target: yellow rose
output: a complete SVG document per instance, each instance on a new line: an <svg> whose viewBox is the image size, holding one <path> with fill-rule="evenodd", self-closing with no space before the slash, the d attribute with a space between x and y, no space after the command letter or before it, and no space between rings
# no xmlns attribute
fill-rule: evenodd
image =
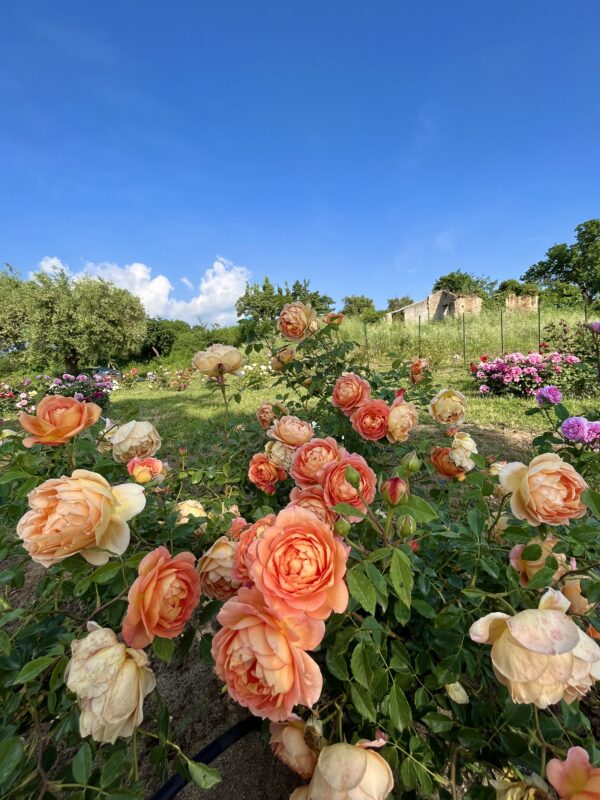
<svg viewBox="0 0 600 800"><path fill-rule="evenodd" d="M114 743L118 737L130 737L143 720L143 699L155 688L155 678L150 668L148 659L144 651L130 648L118 641L114 632L91 622L87 624L89 633L84 639L72 641L72 657L65 671L66 686L76 694L80 711L80 737L91 736L96 742Z"/></svg>
<svg viewBox="0 0 600 800"><path fill-rule="evenodd" d="M192 366L205 375L209 377L218 377L228 373L232 373L236 372L243 366L244 360L242 353L234 347L222 344L213 344L204 351L197 352L192 359Z"/></svg>
<svg viewBox="0 0 600 800"><path fill-rule="evenodd" d="M432 398L429 404L429 412L435 421L441 424L451 424L456 425L461 424L464 420L466 405L466 399L464 395L457 391L449 389L443 389Z"/></svg>
<svg viewBox="0 0 600 800"><path fill-rule="evenodd" d="M126 463L135 457L145 458L154 455L161 446L161 438L151 422L133 420L118 427L115 432L110 434L110 440L114 460L120 463Z"/></svg>

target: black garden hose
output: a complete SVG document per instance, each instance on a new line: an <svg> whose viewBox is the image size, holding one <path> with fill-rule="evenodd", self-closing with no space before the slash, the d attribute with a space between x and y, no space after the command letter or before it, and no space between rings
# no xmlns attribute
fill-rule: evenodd
<svg viewBox="0 0 600 800"><path fill-rule="evenodd" d="M249 716L238 723L211 742L193 757L192 761L209 764L232 745L252 732L259 729L262 723L260 719L253 716ZM157 792L153 794L150 800L172 800L187 784L189 780L176 774L171 777Z"/></svg>

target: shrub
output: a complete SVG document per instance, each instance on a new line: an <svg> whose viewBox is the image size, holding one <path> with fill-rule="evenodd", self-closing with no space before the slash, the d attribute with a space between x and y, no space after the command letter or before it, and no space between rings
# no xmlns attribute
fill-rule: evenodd
<svg viewBox="0 0 600 800"><path fill-rule="evenodd" d="M545 383L556 383L560 385L572 385L573 381L569 378L579 366L580 361L578 357L570 354L564 355L558 352L540 354L536 353L525 354L517 352L491 359L483 355L479 362L470 364L470 371L476 381L480 383L479 391L482 395L493 394L501 395L506 393L526 397L530 396Z"/></svg>

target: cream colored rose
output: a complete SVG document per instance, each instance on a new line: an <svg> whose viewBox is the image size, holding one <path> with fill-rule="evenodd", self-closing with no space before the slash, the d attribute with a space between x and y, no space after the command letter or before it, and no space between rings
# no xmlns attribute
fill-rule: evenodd
<svg viewBox="0 0 600 800"><path fill-rule="evenodd" d="M127 521L143 510L146 501L143 487L132 482L112 487L101 475L85 470L75 470L71 475L45 481L28 494L29 511L17 522L17 533L33 560L47 567L59 562L78 552L90 563L99 565L107 562L110 554L121 555L129 545L130 533Z"/></svg>
<svg viewBox="0 0 600 800"><path fill-rule="evenodd" d="M399 397L392 405L387 421L387 439L391 442L404 442L408 439L410 430L418 424L418 413L414 404L402 401Z"/></svg>
<svg viewBox="0 0 600 800"><path fill-rule="evenodd" d="M498 477L508 462L506 460L494 461L489 467L488 470L489 475L492 476Z"/></svg>
<svg viewBox="0 0 600 800"><path fill-rule="evenodd" d="M309 748L305 741L305 735L306 725L301 718L294 714L285 723L270 723L270 744L273 751L279 760L303 778L308 781L313 775L317 761L317 754Z"/></svg>
<svg viewBox="0 0 600 800"><path fill-rule="evenodd" d="M226 600L235 594L240 584L232 579L232 573L237 542L229 540L226 536L221 536L199 560L196 567L200 580L202 592L209 597L221 600Z"/></svg>
<svg viewBox="0 0 600 800"><path fill-rule="evenodd" d="M600 676L600 647L565 614L571 603L557 590L548 590L543 596L537 609L528 609L513 616L498 612L489 614L473 624L469 632L471 639L480 643L492 644L491 658L495 674L499 681L507 687L514 703L531 703L543 709L564 699L568 704L585 695Z"/></svg>
<svg viewBox="0 0 600 800"><path fill-rule="evenodd" d="M589 486L570 464L565 463L556 453L545 453L534 458L528 466L520 462L510 462L500 472L500 485L505 492L511 494L510 502L512 512L517 519L527 520L533 527L544 523L555 526L568 525L570 520L583 517L587 512L586 506L581 499L581 495Z"/></svg>
<svg viewBox="0 0 600 800"><path fill-rule="evenodd" d="M344 743L340 743L324 747L320 754L314 774L310 783L307 796L308 800L385 800L394 787L393 774L387 762L377 753L360 745L352 745Z"/></svg>
<svg viewBox="0 0 600 800"><path fill-rule="evenodd" d="M272 426L267 432L267 437L277 440L290 447L295 448L307 442L312 438L314 433L313 426L309 423L295 416L286 415L274 421Z"/></svg>
<svg viewBox="0 0 600 800"><path fill-rule="evenodd" d="M98 436L96 448L98 452L104 455L112 452L112 437L119 428L119 424L107 418L106 417L104 429Z"/></svg>
<svg viewBox="0 0 600 800"><path fill-rule="evenodd" d="M242 353L234 347L222 344L213 344L205 350L196 353L192 360L192 366L205 375L209 377L218 377L228 373L232 373L236 372L243 366L244 360Z"/></svg>
<svg viewBox="0 0 600 800"><path fill-rule="evenodd" d="M467 472L471 471L475 467L475 463L470 456L478 453L477 444L469 434L465 432L459 432L453 435L452 450L450 457L456 465L462 468Z"/></svg>
<svg viewBox="0 0 600 800"><path fill-rule="evenodd" d="M276 465L282 467L288 472L291 468L294 455L296 448L286 445L280 441L276 440L267 443L265 446L265 452Z"/></svg>
<svg viewBox="0 0 600 800"><path fill-rule="evenodd" d="M302 786L295 789L290 796L288 800L309 800L309 790L310 788L307 784L306 786Z"/></svg>
<svg viewBox="0 0 600 800"><path fill-rule="evenodd" d="M460 424L464 421L466 406L466 399L464 395L457 391L449 389L443 389L432 398L429 404L429 412L435 421L441 424L449 424L456 425Z"/></svg>
<svg viewBox="0 0 600 800"><path fill-rule="evenodd" d="M127 463L133 456L143 458L154 455L159 449L161 445L161 438L151 422L131 420L130 422L120 425L114 433L109 436L112 447L112 452L114 460L120 463Z"/></svg>
<svg viewBox="0 0 600 800"><path fill-rule="evenodd" d="M510 524L510 520L508 516L503 513L498 519L494 526L492 530L491 535L494 541L501 544L504 540L503 534L506 529Z"/></svg>
<svg viewBox="0 0 600 800"><path fill-rule="evenodd" d="M490 783L496 792L496 800L551 800L551 796L549 786L536 773L520 779L514 774L509 773L502 776L497 780L491 780Z"/></svg>
<svg viewBox="0 0 600 800"><path fill-rule="evenodd" d="M564 580L562 589L562 593L570 601L569 613L577 615L584 616L590 612L593 608L595 604L588 602L582 592L580 578L574 576L570 577L567 575Z"/></svg>
<svg viewBox="0 0 600 800"><path fill-rule="evenodd" d="M88 625L89 634L83 639L72 641L72 657L65 671L66 686L76 694L80 711L80 737L90 736L97 742L114 743L118 737L128 738L143 721L143 700L155 687L155 678L150 668L148 659L144 651L130 648L119 642L113 630L100 627L91 621Z"/></svg>
<svg viewBox="0 0 600 800"><path fill-rule="evenodd" d="M185 524L189 522L191 518L203 518L208 519L208 516L202 504L198 500L189 499L177 503L176 508L178 515L176 522L177 525Z"/></svg>

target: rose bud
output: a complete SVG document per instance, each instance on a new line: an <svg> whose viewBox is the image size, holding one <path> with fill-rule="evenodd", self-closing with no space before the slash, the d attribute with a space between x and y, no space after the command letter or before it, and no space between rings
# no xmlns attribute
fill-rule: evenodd
<svg viewBox="0 0 600 800"><path fill-rule="evenodd" d="M381 495L386 503L390 506L397 506L407 499L410 494L410 490L406 481L398 476L386 479L381 485L380 490Z"/></svg>
<svg viewBox="0 0 600 800"><path fill-rule="evenodd" d="M411 451L402 458L401 463L408 473L409 474L416 474L420 470L421 464L420 460L415 451Z"/></svg>
<svg viewBox="0 0 600 800"><path fill-rule="evenodd" d="M339 517L335 523L334 528L334 532L341 537L345 537L348 533L351 527L350 523L343 517Z"/></svg>
<svg viewBox="0 0 600 800"><path fill-rule="evenodd" d="M401 535L407 537L413 535L417 529L417 525L413 517L409 515L403 515L398 521L398 530Z"/></svg>
<svg viewBox="0 0 600 800"><path fill-rule="evenodd" d="M348 483L355 489L359 489L360 485L360 474L357 470L350 466L347 466L345 472L345 478Z"/></svg>

